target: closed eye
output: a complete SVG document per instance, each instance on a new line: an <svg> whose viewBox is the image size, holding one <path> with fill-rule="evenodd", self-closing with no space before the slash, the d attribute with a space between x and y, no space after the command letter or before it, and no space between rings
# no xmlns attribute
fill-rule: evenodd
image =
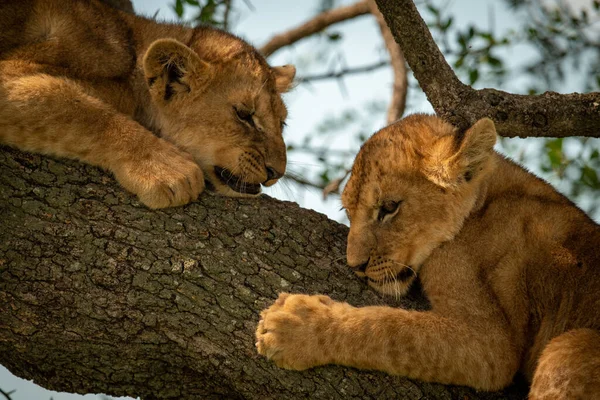
<svg viewBox="0 0 600 400"><path fill-rule="evenodd" d="M378 213L377 217L378 221L383 221L386 217L390 217L394 215L398 212L400 204L403 202L401 201L395 201L389 200L382 203L378 211Z"/></svg>
<svg viewBox="0 0 600 400"><path fill-rule="evenodd" d="M234 109L238 119L242 122L254 128L256 128L256 126L253 117L254 115L254 111L250 111L246 109L242 108L234 107Z"/></svg>

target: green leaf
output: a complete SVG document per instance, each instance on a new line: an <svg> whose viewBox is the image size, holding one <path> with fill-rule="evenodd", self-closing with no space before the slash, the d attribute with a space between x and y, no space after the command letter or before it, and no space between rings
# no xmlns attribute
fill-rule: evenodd
<svg viewBox="0 0 600 400"><path fill-rule="evenodd" d="M479 32L478 35L481 38L486 40L490 43L494 43L495 42L492 34L488 32Z"/></svg>
<svg viewBox="0 0 600 400"><path fill-rule="evenodd" d="M564 158L562 150L563 142L562 137L557 139L551 139L546 141L545 146L547 153L548 159L550 162L550 166L552 170L560 172L563 168L563 162Z"/></svg>
<svg viewBox="0 0 600 400"><path fill-rule="evenodd" d="M472 85L476 82L479 77L479 71L476 69L472 69L471 71L470 69L469 75L470 85Z"/></svg>
<svg viewBox="0 0 600 400"><path fill-rule="evenodd" d="M440 13L439 9L436 8L430 4L429 3L426 7L428 11L429 11L435 16L439 16L440 14Z"/></svg>
<svg viewBox="0 0 600 400"><path fill-rule="evenodd" d="M181 0L176 0L174 7L173 6L174 11L178 17L178 18L182 18L184 13L184 8L183 1Z"/></svg>
<svg viewBox="0 0 600 400"><path fill-rule="evenodd" d="M458 39L457 40L460 45L464 51L467 47L467 42L466 37L459 33L458 35Z"/></svg>
<svg viewBox="0 0 600 400"><path fill-rule="evenodd" d="M441 31L445 31L452 25L453 21L453 17L451 15L446 21L441 23L440 28L443 30Z"/></svg>
<svg viewBox="0 0 600 400"><path fill-rule="evenodd" d="M558 138L556 139L552 139L547 141L546 144L546 148L550 151L562 151L563 138Z"/></svg>
<svg viewBox="0 0 600 400"><path fill-rule="evenodd" d="M327 36L328 40L333 41L338 41L342 39L342 34L339 32L334 32L332 33L328 33Z"/></svg>
<svg viewBox="0 0 600 400"><path fill-rule="evenodd" d="M493 56L489 55L488 54L487 61L489 65L496 68L501 68L503 63L502 62L501 60Z"/></svg>
<svg viewBox="0 0 600 400"><path fill-rule="evenodd" d="M584 184L593 188L600 188L600 180L596 171L592 168L587 165L585 165L582 169L582 174L581 179Z"/></svg>
<svg viewBox="0 0 600 400"><path fill-rule="evenodd" d="M538 29L533 28L529 28L528 30L528 34L530 39L535 39L537 38L539 34L537 30Z"/></svg>

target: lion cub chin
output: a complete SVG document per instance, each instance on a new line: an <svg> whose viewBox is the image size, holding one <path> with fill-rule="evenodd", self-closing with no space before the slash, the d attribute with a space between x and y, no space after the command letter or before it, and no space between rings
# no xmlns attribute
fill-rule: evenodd
<svg viewBox="0 0 600 400"><path fill-rule="evenodd" d="M221 194L232 196L250 196L259 194L262 186L272 185L284 174L286 167L286 147L281 134L288 113L280 95L291 87L295 72L294 66L270 67L256 49L233 35L208 27L189 28L178 25L162 23L118 11L100 2L75 0L8 0L1 3L0 34L0 143L30 151L73 158L111 170L121 185L138 196L145 205L154 208L182 205L194 200L207 187Z"/></svg>
<svg viewBox="0 0 600 400"><path fill-rule="evenodd" d="M497 390L509 385L518 371L531 381L530 399L588 399L600 397L600 236L600 227L551 186L492 150L497 137L493 121L484 118L462 133L435 116L412 115L376 133L361 147L342 197L350 222L347 251L348 265L374 288L385 294L404 294L418 274L433 309L424 313L382 306L357 308L322 296L281 294L274 305L262 312L256 333L258 351L283 368L302 369L330 363L377 370L427 381L469 386L481 390Z"/></svg>

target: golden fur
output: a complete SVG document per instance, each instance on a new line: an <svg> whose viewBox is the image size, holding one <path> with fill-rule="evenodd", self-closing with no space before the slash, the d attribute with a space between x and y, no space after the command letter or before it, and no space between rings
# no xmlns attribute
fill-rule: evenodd
<svg viewBox="0 0 600 400"><path fill-rule="evenodd" d="M378 370L428 381L470 386L482 390L498 390L508 385L519 370L532 382L529 399L600 399L600 227L549 185L492 150L496 137L494 122L485 118L463 133L434 116L413 115L378 132L365 143L358 155L341 198L351 221L347 250L348 265L378 291L393 295L403 295L418 274L432 306L431 311L421 312L384 307L357 308L320 296L281 294L275 304L263 312L257 330L257 350L283 368L300 369L331 363Z"/></svg>
<svg viewBox="0 0 600 400"><path fill-rule="evenodd" d="M0 142L25 150L73 158L109 169L126 189L138 195L141 201L152 208L180 205L194 200L206 185L225 195L251 195L259 193L261 184L270 185L283 175L286 165L286 149L281 133L287 113L280 95L290 87L295 71L293 65L271 68L256 50L235 36L207 27L189 28L173 24L165 24L121 12L95 0L11 0L0 2Z"/></svg>

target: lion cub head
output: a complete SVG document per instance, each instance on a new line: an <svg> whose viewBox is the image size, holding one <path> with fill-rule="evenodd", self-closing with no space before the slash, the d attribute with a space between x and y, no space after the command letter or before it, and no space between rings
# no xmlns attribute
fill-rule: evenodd
<svg viewBox="0 0 600 400"><path fill-rule="evenodd" d="M485 191L485 182L495 165L493 147L496 140L495 126L490 119L482 119L465 132L458 132L449 124L434 116L426 115L412 115L375 133L362 147L356 158L349 180L343 192L342 201L350 220L350 230L347 243L347 260L350 267L361 277L367 277L370 285L382 293L400 295L406 292L424 262L435 248L454 237L461 228L466 217L470 214Z"/></svg>
<svg viewBox="0 0 600 400"><path fill-rule="evenodd" d="M153 123L165 138L191 154L204 171L206 186L219 193L231 196L255 195L261 192L261 185L271 186L284 174L286 166L286 149L282 134L287 112L280 95L289 89L295 74L295 68L291 65L271 68L255 49L235 36L210 28L196 28L189 46L172 39L161 39L154 42L144 56L143 64L156 119Z"/></svg>

